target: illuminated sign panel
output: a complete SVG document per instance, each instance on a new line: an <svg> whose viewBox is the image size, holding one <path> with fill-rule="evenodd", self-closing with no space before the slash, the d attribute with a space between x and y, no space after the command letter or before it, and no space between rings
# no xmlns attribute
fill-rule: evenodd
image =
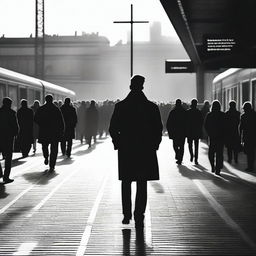
<svg viewBox="0 0 256 256"><path fill-rule="evenodd" d="M189 60L166 60L165 63L165 73L190 73L194 72L194 67L193 63Z"/></svg>

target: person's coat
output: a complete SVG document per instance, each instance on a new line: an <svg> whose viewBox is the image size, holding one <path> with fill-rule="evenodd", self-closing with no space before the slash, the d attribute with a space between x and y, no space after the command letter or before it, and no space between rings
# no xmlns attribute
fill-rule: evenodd
<svg viewBox="0 0 256 256"><path fill-rule="evenodd" d="M156 152L161 141L162 131L162 124L160 114L158 107L147 99L143 92L133 92L132 90L126 98L115 105L115 108L111 119L109 131L114 145L114 148L118 150L118 158L119 180L128 180L132 181L145 180L159 180L159 170Z"/></svg>
<svg viewBox="0 0 256 256"><path fill-rule="evenodd" d="M98 111L96 107L91 105L86 111L86 119L85 117L86 123L85 130L86 134L86 138L88 138L92 136L96 136L98 132L98 129L99 115Z"/></svg>
<svg viewBox="0 0 256 256"><path fill-rule="evenodd" d="M227 147L231 147L234 149L239 150L240 148L240 139L239 130L240 116L240 112L236 110L227 110L229 111L225 112L225 144Z"/></svg>
<svg viewBox="0 0 256 256"><path fill-rule="evenodd" d="M168 133L169 138L178 141L183 141L186 136L186 112L182 106L175 106L174 109L171 110L168 117L166 126Z"/></svg>
<svg viewBox="0 0 256 256"><path fill-rule="evenodd" d="M15 111L11 109L4 106L0 108L0 152L12 152L13 150L14 138L18 133L19 128Z"/></svg>
<svg viewBox="0 0 256 256"><path fill-rule="evenodd" d="M52 103L47 103L37 109L35 116L34 115L34 120L39 126L39 135L38 142L41 143L50 143L60 141L62 140L64 131L64 123L62 115L60 109L57 107Z"/></svg>
<svg viewBox="0 0 256 256"><path fill-rule="evenodd" d="M199 109L195 108L190 108L190 109L186 111L186 135L188 139L197 139L201 138L202 134L203 121L203 117L201 112Z"/></svg>
<svg viewBox="0 0 256 256"><path fill-rule="evenodd" d="M62 113L65 125L64 135L63 139L66 140L72 139L75 138L75 127L77 123L77 116L75 108L72 106L67 104L63 104L60 109Z"/></svg>
<svg viewBox="0 0 256 256"><path fill-rule="evenodd" d="M33 110L27 107L21 107L17 112L17 116L19 127L19 132L17 138L17 140L20 146L22 147L22 145L28 145L33 143L33 116L34 118Z"/></svg>

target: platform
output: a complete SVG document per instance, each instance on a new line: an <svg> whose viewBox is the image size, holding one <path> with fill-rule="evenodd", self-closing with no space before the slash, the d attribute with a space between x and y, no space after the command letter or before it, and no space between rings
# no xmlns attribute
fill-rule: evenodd
<svg viewBox="0 0 256 256"><path fill-rule="evenodd" d="M256 255L256 178L255 173L246 173L244 156L240 158L238 166L226 163L221 177L212 174L207 156L207 144L200 143L199 166L195 165L189 161L187 144L183 164L177 167L171 142L165 135L158 151L160 171L160 180L149 182L148 191L148 201L144 231L135 230L133 221L128 225L121 224L122 216L121 211L120 182L117 178L117 153L113 148L110 138L100 140L89 150L87 145L81 145L79 141L74 142L72 159L68 160L59 155L55 173L48 173L44 164L41 151L24 159L18 159L19 155L15 154L11 176L15 181L9 185L0 185L0 255L48 255L74 255L78 256L87 255L160 255Z"/></svg>

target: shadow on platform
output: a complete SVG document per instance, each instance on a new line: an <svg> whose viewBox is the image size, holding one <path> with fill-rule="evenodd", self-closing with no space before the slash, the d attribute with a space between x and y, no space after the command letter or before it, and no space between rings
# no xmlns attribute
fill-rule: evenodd
<svg viewBox="0 0 256 256"><path fill-rule="evenodd" d="M151 254L151 252L147 250L151 248L149 247L148 247L145 241L144 229L135 229L136 234L135 241L135 255L133 250L130 249L134 247L131 247L131 229L122 229L123 243L123 256L129 256L133 255L140 256L146 256Z"/></svg>
<svg viewBox="0 0 256 256"><path fill-rule="evenodd" d="M0 186L0 199L3 199L5 198L10 194L6 193L6 188L4 183L1 183Z"/></svg>
<svg viewBox="0 0 256 256"><path fill-rule="evenodd" d="M26 180L32 183L36 183L41 185L45 185L48 184L51 179L55 178L59 174L55 172L50 172L47 170L43 171L45 172L35 172L27 173L22 175Z"/></svg>

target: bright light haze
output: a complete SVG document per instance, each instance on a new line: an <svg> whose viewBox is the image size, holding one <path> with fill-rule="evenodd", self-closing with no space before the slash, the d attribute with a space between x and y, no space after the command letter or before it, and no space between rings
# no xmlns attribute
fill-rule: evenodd
<svg viewBox="0 0 256 256"><path fill-rule="evenodd" d="M55 34L62 35L74 35L76 30L79 36L84 32L88 33L97 32L101 35L109 38L112 45L121 40L126 43L127 36L127 32L130 28L129 24L113 24L113 21L130 20L130 5L133 4L134 12L134 20L145 20L150 22L159 21L162 23L162 34L170 36L176 36L173 28L159 0L110 0L106 1L102 0L45 0L45 33L51 35ZM0 7L1 11L0 20L0 35L5 34L5 37L29 37L30 34L35 35L35 0L0 0ZM149 34L149 24L138 24L134 26L134 39L139 41L148 40Z"/></svg>

